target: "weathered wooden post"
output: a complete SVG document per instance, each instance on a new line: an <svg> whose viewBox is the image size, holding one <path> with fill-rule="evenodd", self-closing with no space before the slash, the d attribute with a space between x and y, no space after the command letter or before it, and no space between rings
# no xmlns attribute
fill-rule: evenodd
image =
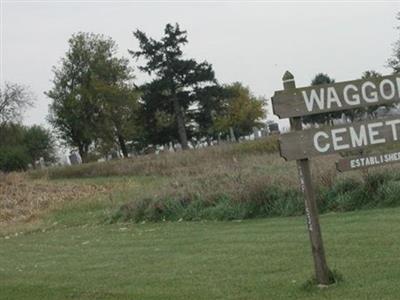
<svg viewBox="0 0 400 300"><path fill-rule="evenodd" d="M326 260L320 226L319 222L318 211L312 182L310 166L310 160L307 158L297 160L297 166L300 183L300 187L305 199L305 210L307 221L307 226L309 234L317 282L320 284L327 285L329 284L329 269ZM296 87L294 77L289 71L286 71L283 77L283 86L285 91L297 88ZM291 117L290 120L291 129L297 131L302 131L302 122L301 117Z"/></svg>

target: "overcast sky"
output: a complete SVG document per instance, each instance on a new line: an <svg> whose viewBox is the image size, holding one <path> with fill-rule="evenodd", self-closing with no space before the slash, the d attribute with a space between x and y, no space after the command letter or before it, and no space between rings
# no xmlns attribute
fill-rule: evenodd
<svg viewBox="0 0 400 300"><path fill-rule="evenodd" d="M126 1L1 1L1 82L8 81L20 83L29 86L37 98L36 106L26 114L25 124L45 124L50 101L43 93L51 88L52 66L57 65L67 50L67 42L73 33L81 31L99 33L112 37L118 43L120 55L129 57L127 49L138 49L138 44L131 33L137 28L158 39L162 34L165 24L178 22L188 33L189 43L185 49L188 57L192 57L199 61L206 60L213 65L217 78L221 83L242 82L250 87L255 94L269 97L282 86L281 78L285 70L289 70L295 75L297 86L306 86L317 72L324 72L339 81L359 78L363 71L373 69L387 75L392 71L385 67L387 59L391 56L393 44L399 37L398 22L395 17L400 8L400 1L354 2L276 1L272 2L252 1L208 2ZM144 81L145 77L137 72L138 82Z"/></svg>

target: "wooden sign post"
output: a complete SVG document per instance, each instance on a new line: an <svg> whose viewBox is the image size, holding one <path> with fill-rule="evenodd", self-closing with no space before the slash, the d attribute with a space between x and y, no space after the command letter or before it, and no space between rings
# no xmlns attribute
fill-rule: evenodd
<svg viewBox="0 0 400 300"><path fill-rule="evenodd" d="M297 160L297 166L300 183L300 187L305 199L305 210L307 221L307 226L311 243L312 252L316 277L319 284L329 285L329 269L326 260L323 244L322 236L319 222L318 213L312 182L309 158L304 158ZM293 75L287 71L283 77L283 84L285 92L296 88ZM296 131L302 131L302 122L300 117L294 117L290 119L291 128Z"/></svg>
<svg viewBox="0 0 400 300"><path fill-rule="evenodd" d="M400 103L400 74L328 84L300 88L296 88L293 75L287 71L283 77L283 90L275 92L272 101L274 113L282 118L290 118L292 132L280 136L279 143L281 156L287 160L296 160L301 189L305 199L305 210L314 263L317 282L325 285L329 284L329 270L325 256L315 197L312 182L309 158L316 156L367 148L372 146L398 142L400 138L400 117L384 118L334 126L319 127L311 129L303 130L302 121L303 116L348 110L373 106L391 105L395 103ZM397 162L400 162L400 150L374 155L364 155L342 159L337 162L337 168L340 172Z"/></svg>

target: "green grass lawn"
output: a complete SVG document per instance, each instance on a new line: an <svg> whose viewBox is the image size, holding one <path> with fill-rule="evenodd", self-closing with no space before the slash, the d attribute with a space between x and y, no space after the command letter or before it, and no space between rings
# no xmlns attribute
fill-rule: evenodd
<svg viewBox="0 0 400 300"><path fill-rule="evenodd" d="M237 222L191 222L131 224L118 224L108 225L97 222L81 223L64 218L65 214L53 214L34 231L0 236L0 299L344 299L400 299L400 208L322 215L321 220L329 266L343 274L344 281L326 289L306 289L302 286L313 274L312 261L304 217L278 218Z"/></svg>

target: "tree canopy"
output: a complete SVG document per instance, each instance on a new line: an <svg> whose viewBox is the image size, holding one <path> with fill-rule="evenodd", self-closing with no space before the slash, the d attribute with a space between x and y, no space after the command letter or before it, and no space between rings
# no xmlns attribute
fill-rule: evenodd
<svg viewBox="0 0 400 300"><path fill-rule="evenodd" d="M86 161L90 148L94 146L96 141L104 145L99 139L111 139L115 136L123 138L119 141L123 144L125 136L123 120L132 118L123 114L131 114L131 110L126 107L131 105L132 100L137 101L137 96L126 84L133 78L131 70L127 59L116 57L117 48L115 42L110 38L90 33L79 33L72 36L69 42L69 49L58 67L54 68L53 88L46 93L53 101L50 107L49 121L56 128L59 135L69 146L77 148L84 162ZM117 113L120 117L117 125L115 116ZM131 93L128 97L124 98L127 93ZM123 100L125 105L119 106ZM113 145L107 140L108 144Z"/></svg>
<svg viewBox="0 0 400 300"><path fill-rule="evenodd" d="M38 161L42 158L44 163L51 163L55 161L55 145L53 137L50 131L41 126L35 125L30 127L15 123L10 122L0 125L0 171L7 172L19 170L27 170L29 163L34 167L36 166Z"/></svg>
<svg viewBox="0 0 400 300"><path fill-rule="evenodd" d="M256 97L250 92L249 88L244 86L241 83L237 82L230 85L225 85L226 93L223 104L222 105L221 114L216 117L215 124L216 129L227 134L231 127L236 138L250 134L254 127L261 127L261 121L265 116L266 112L264 106L266 103L266 99L261 97Z"/></svg>
<svg viewBox="0 0 400 300"><path fill-rule="evenodd" d="M396 41L393 47L393 54L391 58L389 58L388 62L388 66L392 68L394 73L399 73L400 71L400 37L399 40ZM397 15L397 19L400 20L400 11ZM399 29L399 33L400 31L400 26L398 26L397 29Z"/></svg>
<svg viewBox="0 0 400 300"><path fill-rule="evenodd" d="M0 85L0 124L3 124L7 122L12 122L17 123L21 120L23 112L29 107L33 106L34 98L32 94L27 87L15 83L5 82L3 89Z"/></svg>
<svg viewBox="0 0 400 300"><path fill-rule="evenodd" d="M193 122L191 111L194 105L198 104L198 93L204 88L216 84L215 75L211 65L205 61L200 63L197 62L193 59L188 59L184 58L182 47L188 42L186 31L180 29L178 24L173 25L167 24L164 30L164 35L160 40L156 40L150 37L140 30L136 30L133 35L138 39L140 51L130 51L131 55L136 59L142 58L146 61L144 65L139 66L139 69L155 77L152 83L146 86L148 93L143 97L144 105L147 106L147 113L152 112L151 118L153 123L168 119L172 116L175 120L175 124L161 122L163 133L167 127L170 134L167 135L173 138L171 130L174 126L176 130L179 141L183 149L188 149L188 144L190 127Z"/></svg>
<svg viewBox="0 0 400 300"><path fill-rule="evenodd" d="M238 137L251 133L254 127L260 126L260 122L265 116L264 104L265 99L255 97L248 88L238 83L222 86L218 84L211 64L205 61L199 62L194 59L185 57L183 47L188 43L187 34L178 24L167 24L161 39L155 39L140 30L134 31L134 36L139 42L139 50L128 50L138 65L137 69L150 75L150 80L139 86L135 86L133 72L128 60L117 56L117 46L111 38L91 33L77 33L70 38L68 50L58 66L54 67L53 87L45 93L53 100L50 106L49 122L54 126L59 137L70 147L78 150L84 162L88 162L90 156L107 156L112 151L120 151L125 158L133 151L143 152L145 148L178 143L184 150L201 142L210 143L221 135L227 135L231 130Z"/></svg>

